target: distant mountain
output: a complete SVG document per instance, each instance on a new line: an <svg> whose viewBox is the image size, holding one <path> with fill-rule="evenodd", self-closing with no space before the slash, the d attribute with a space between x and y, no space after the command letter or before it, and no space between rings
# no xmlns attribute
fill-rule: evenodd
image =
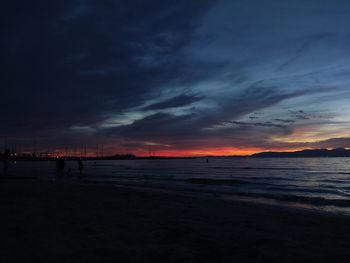
<svg viewBox="0 0 350 263"><path fill-rule="evenodd" d="M338 148L334 149L330 149L332 150L324 149L307 149L299 151L291 152L263 152L251 155L253 156L251 157L263 158L267 158L271 157L276 158L296 157L300 158L309 157L350 157L350 150L348 150L344 148Z"/></svg>

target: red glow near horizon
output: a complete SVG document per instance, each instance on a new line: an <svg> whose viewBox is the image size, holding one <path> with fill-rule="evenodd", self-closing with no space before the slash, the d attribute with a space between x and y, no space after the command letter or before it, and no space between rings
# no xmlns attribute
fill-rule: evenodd
<svg viewBox="0 0 350 263"><path fill-rule="evenodd" d="M112 147L104 152L103 156L101 152L91 151L93 150L87 150L86 152L74 151L69 151L57 150L53 152L48 153L47 156L54 157L64 157L68 156L75 157L87 157L92 158L97 157L106 157L110 156L119 155L131 154L140 157L158 156L159 157L190 157L213 156L248 156L256 153L270 151L285 152L289 152L294 151L303 150L303 148L292 148L286 149L278 148L270 149L254 147L249 148L227 147L218 148L196 149L164 149L152 150L140 148L131 150L120 149L112 148Z"/></svg>
<svg viewBox="0 0 350 263"><path fill-rule="evenodd" d="M115 149L116 150L109 149L103 156L111 156L119 154L133 154L139 157L157 156L164 157L189 157L212 156L220 156L243 155L250 155L259 152L264 151L264 149L258 148L243 148L225 147L223 148L219 148L197 149L176 149L168 150L170 149L163 150L159 149L150 151L149 149L142 149L127 150ZM59 157L64 156L76 156L74 157L84 156L83 154L70 152L66 153L62 151L58 151L52 154ZM86 157L101 157L101 154L97 155L96 152L91 151L87 151Z"/></svg>
<svg viewBox="0 0 350 263"><path fill-rule="evenodd" d="M292 151L303 150L299 148L289 149L267 149L254 147L250 148L243 148L227 147L222 148L217 148L199 149L167 150L159 150L155 151L151 154L145 150L138 150L133 153L137 156L144 157L152 155L156 156L171 157L190 157L211 156L246 156L261 152L270 151L275 151L290 152Z"/></svg>
<svg viewBox="0 0 350 263"><path fill-rule="evenodd" d="M160 150L155 152L156 157L157 156L163 156L168 157L175 156L173 157L200 156L215 156L236 155L250 155L254 153L262 151L262 149L256 148L248 148L244 149L236 148L226 147L225 148L221 148L199 149L195 149L173 150Z"/></svg>

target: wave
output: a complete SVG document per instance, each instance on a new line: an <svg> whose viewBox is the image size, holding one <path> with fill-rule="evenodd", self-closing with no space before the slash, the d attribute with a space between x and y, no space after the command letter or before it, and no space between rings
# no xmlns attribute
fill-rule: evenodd
<svg viewBox="0 0 350 263"><path fill-rule="evenodd" d="M205 188L184 188L180 185L165 184L159 185L156 181L132 180L118 180L114 181L98 180L93 180L84 180L85 183L102 184L111 184L148 187L166 189L176 189L194 192L223 194L224 195L237 196L261 199L271 199L280 202L305 204L315 206L333 206L345 208L350 208L350 199L346 198L343 199L339 198L329 198L314 196L297 195L289 192L298 191L297 189L274 189L276 190L280 190L287 193L282 193L279 191L275 193L248 192L240 190L241 191L231 191ZM240 180L195 178L194 178L184 180L194 184L215 185L242 185L250 182ZM308 193L313 191L304 191Z"/></svg>
<svg viewBox="0 0 350 263"><path fill-rule="evenodd" d="M232 179L217 179L199 178L190 178L185 180L187 182L195 184L199 184L218 185L235 185L239 184L248 183L248 182L242 180Z"/></svg>
<svg viewBox="0 0 350 263"><path fill-rule="evenodd" d="M315 188L307 188L296 186L285 186L271 185L267 185L266 189L264 190L283 192L296 192L309 194L313 194L320 195L318 194L336 195L340 195L346 197L350 196L349 192L343 189L338 188L340 189L335 188L331 189L323 188L319 187Z"/></svg>
<svg viewBox="0 0 350 263"><path fill-rule="evenodd" d="M340 184L349 184L350 182L350 180L346 180L332 179L319 179L319 182L329 183Z"/></svg>
<svg viewBox="0 0 350 263"><path fill-rule="evenodd" d="M303 168L289 167L222 167L216 166L218 167L209 167L207 168L212 169L235 170L291 170L293 171L298 170L305 171L309 171L310 169Z"/></svg>
<svg viewBox="0 0 350 263"><path fill-rule="evenodd" d="M225 191L220 193L224 195L246 197L250 198L263 199L269 199L277 201L283 203L296 203L322 207L323 206L332 206L346 208L350 208L350 199L329 199L322 197L306 196L302 196L290 194L276 194L264 193L242 192L227 192ZM177 189L170 186L166 187L158 185L154 185L150 183L146 184L143 182L140 184L134 181L133 183L125 181L125 182L117 181L119 182L113 182L119 185L149 187L157 189L157 188L166 189L170 187L169 189ZM205 193L219 193L215 191L210 191L207 189L181 189L187 191ZM207 182L212 183L212 180L201 179L199 178L195 178L193 179L188 179L188 181L207 183ZM108 184L112 182L95 180L84 181L87 183L100 184ZM230 180L230 184L240 184L245 182L234 180ZM223 181L228 181L226 180L216 180L216 183L219 184ZM226 184L228 182L223 182Z"/></svg>
<svg viewBox="0 0 350 263"><path fill-rule="evenodd" d="M243 196L259 198L267 198L272 199L283 202L288 202L301 203L308 204L316 206L329 206L346 207L350 207L350 200L348 199L329 199L322 197L318 197L302 196L287 194L288 195L276 194L268 194L246 193L234 193L234 195L238 195Z"/></svg>
<svg viewBox="0 0 350 263"><path fill-rule="evenodd" d="M248 176L234 176L234 178L246 180L254 180L261 181L265 180L270 181L280 181L297 182L307 182L311 181L308 179L292 178L280 177L274 176L276 177L256 176L252 176L246 175Z"/></svg>
<svg viewBox="0 0 350 263"><path fill-rule="evenodd" d="M318 174L330 174L332 175L337 174L346 175L350 175L350 172L340 172L336 171L328 172L318 172L316 171L311 173Z"/></svg>

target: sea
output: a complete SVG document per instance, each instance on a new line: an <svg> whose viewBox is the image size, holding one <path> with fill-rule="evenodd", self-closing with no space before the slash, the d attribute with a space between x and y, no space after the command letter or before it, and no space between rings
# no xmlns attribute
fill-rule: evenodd
<svg viewBox="0 0 350 263"><path fill-rule="evenodd" d="M84 161L84 177L79 179L78 165L77 161L66 161L66 174L61 178L57 178L55 167L55 162L50 161L30 162L17 162L10 165L9 174L23 178L36 178L42 180L47 180L88 184L104 184L127 187L135 187L166 191L174 191L196 195L204 194L210 196L221 198L286 206L307 209L319 210L350 215L350 158L231 158L208 158L204 158L182 159L154 159L132 160L108 160Z"/></svg>

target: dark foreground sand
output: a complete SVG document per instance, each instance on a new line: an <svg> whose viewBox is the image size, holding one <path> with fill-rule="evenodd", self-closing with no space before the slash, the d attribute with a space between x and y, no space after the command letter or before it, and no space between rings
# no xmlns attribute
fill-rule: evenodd
<svg viewBox="0 0 350 263"><path fill-rule="evenodd" d="M48 183L30 180L0 179L0 205L1 209L0 220L0 262L43 262L47 263L84 262L350 262L350 217L334 216L262 205L183 196L137 190L120 189L107 186L81 185L71 185L63 183Z"/></svg>

